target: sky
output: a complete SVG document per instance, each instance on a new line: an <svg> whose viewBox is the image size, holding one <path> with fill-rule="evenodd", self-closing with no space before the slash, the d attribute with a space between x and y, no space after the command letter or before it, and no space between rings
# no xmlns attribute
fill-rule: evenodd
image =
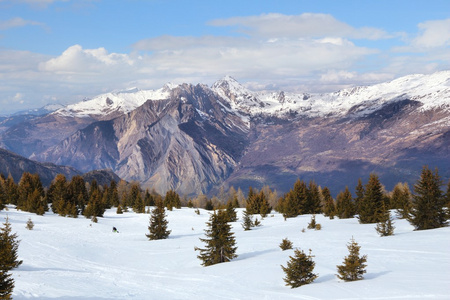
<svg viewBox="0 0 450 300"><path fill-rule="evenodd" d="M310 0L230 0L226 1L192 0L0 0L0 115L51 104L69 104L104 93L136 87L142 89L158 89L168 82L176 83L211 84L225 76L230 75L251 90L278 90L315 93L336 91L348 87L373 84L416 73L425 74L450 69L450 1L446 0L388 0L367 1L333 0L314 1Z"/></svg>

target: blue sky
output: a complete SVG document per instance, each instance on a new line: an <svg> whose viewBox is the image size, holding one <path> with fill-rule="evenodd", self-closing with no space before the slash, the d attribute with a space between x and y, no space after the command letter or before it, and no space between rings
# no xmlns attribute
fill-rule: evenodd
<svg viewBox="0 0 450 300"><path fill-rule="evenodd" d="M287 0L263 1L138 0L0 0L0 115L23 109L40 107L50 103L71 103L106 92L134 87L145 89L158 89L167 82L180 83L184 82L210 84L228 74L252 90L269 89L304 92L329 92L356 85L366 85L386 81L412 73L428 73L450 69L450 1L405 1L401 0L389 1L291 1Z"/></svg>

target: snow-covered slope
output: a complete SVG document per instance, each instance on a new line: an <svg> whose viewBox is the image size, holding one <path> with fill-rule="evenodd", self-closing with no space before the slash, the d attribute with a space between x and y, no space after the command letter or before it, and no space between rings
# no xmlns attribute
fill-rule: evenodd
<svg viewBox="0 0 450 300"><path fill-rule="evenodd" d="M250 231L244 231L239 221L231 224L236 238L238 257L230 262L206 267L202 266L194 247L205 247L199 238L203 238L209 215L204 209L198 216L193 209L184 208L167 212L171 234L167 240L148 241L145 235L148 231L149 215L130 212L118 216L112 208L96 224L82 217L76 219L60 217L48 212L43 217L11 208L0 212L2 223L7 215L13 230L21 241L19 245L19 259L23 260L23 264L12 272L15 281L14 300L35 299L143 299L309 299L346 299L350 300L381 299L450 299L448 284L450 280L450 227L421 231L413 231L413 227L405 220L395 220L395 236L379 237L372 224L360 225L356 218L330 220L318 214L315 220L322 225L321 231L309 230L302 232L312 218L309 214L285 221L281 215L276 213L262 220L262 226ZM320 275L313 283L294 289L285 286L281 265L285 266L294 250L281 251L279 245L284 238L290 239L295 246L307 252L310 248L316 264L314 272ZM353 236L361 247L360 254L368 255L367 270L364 281L344 282L336 279L336 265L341 264L348 251L346 245ZM29 217L36 225L31 231L24 228ZM110 231L114 225L120 233Z"/></svg>

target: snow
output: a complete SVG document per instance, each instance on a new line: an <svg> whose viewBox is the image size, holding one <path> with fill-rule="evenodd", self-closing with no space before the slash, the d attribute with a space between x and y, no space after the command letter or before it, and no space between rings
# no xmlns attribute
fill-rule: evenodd
<svg viewBox="0 0 450 300"><path fill-rule="evenodd" d="M416 74L402 77L392 81L369 86L362 86L346 89L332 93L315 94L278 92L251 92L231 77L227 76L213 84L212 89L231 103L233 108L245 111L251 115L265 114L282 116L293 111L308 117L321 117L330 115L342 116L348 113L351 108L358 106L357 110L352 113L356 117L364 116L379 109L385 104L406 99L415 100L422 103L422 110L430 110L438 108L450 109L450 71L442 71L427 75Z"/></svg>
<svg viewBox="0 0 450 300"><path fill-rule="evenodd" d="M78 117L82 117L107 115L116 112L127 113L135 109L143 104L148 100L159 100L166 99L170 96L170 91L166 86L157 90L140 90L135 88L117 92L113 92L100 95L92 99L76 103L57 110L54 114L65 116Z"/></svg>
<svg viewBox="0 0 450 300"><path fill-rule="evenodd" d="M450 109L450 71L443 71L427 75L409 75L391 81L370 86L363 86L346 89L332 93L315 94L266 91L255 92L248 89L230 76L226 76L213 84L210 89L230 104L231 110L242 118L243 122L247 122L249 116L266 115L284 117L294 112L307 117L344 116L354 107L359 107L351 113L354 117L358 117L366 115L381 108L384 104L406 99L415 100L422 103L421 110L430 110L438 108ZM184 86L167 82L160 90L140 90L134 87L128 90L103 94L92 99L69 105L58 110L53 113L62 116L81 117L106 116L119 113L127 113L142 105L148 100L160 100L169 98L172 90L183 87Z"/></svg>
<svg viewBox="0 0 450 300"><path fill-rule="evenodd" d="M226 263L203 267L193 248L205 246L198 238L202 238L210 214L202 209L199 216L191 209L185 208L168 211L169 228L172 232L168 240L149 241L145 236L148 231L149 215L128 212L118 216L113 208L95 223L82 217L76 219L60 217L49 212L42 216L16 210L10 206L8 211L0 211L0 218L3 223L7 215L14 231L21 241L19 245L19 257L24 263L12 272L15 280L14 299L263 299L450 299L450 227L416 232L406 220L395 220L395 236L379 237L374 228L374 224L359 224L357 219L330 220L318 214L316 221L322 225L322 230L318 231L305 229L312 216L304 215L285 221L280 214L275 213L262 220L262 226L250 231L244 231L239 221L231 224L236 237L238 258ZM320 276L311 284L294 289L285 286L281 265L285 266L293 250L281 251L278 245L287 237L303 251L312 250L316 264L315 272ZM368 265L364 280L353 282L343 282L336 278L336 265L341 264L348 251L346 245L353 236L361 247L361 254L368 254ZM34 230L27 230L25 226L29 217L35 225ZM120 233L112 233L112 226L116 226Z"/></svg>

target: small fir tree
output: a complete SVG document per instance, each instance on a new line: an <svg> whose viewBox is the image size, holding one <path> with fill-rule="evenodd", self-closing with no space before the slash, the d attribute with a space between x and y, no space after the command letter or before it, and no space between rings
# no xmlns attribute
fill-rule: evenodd
<svg viewBox="0 0 450 300"><path fill-rule="evenodd" d="M19 242L17 239L17 235L11 233L11 226L7 216L5 223L3 223L4 227L0 228L0 299L12 299L12 294L14 287L14 280L9 272L11 270L18 267L22 264L22 261L18 259L18 248Z"/></svg>
<svg viewBox="0 0 450 300"><path fill-rule="evenodd" d="M200 251L200 253L197 257L201 260L203 266L208 266L219 263L227 262L238 256L235 253L237 249L234 235L231 231L231 225L227 221L228 216L225 211L221 210L212 214L205 230L206 238L201 238L199 239L207 245L203 248L194 247L196 251Z"/></svg>
<svg viewBox="0 0 450 300"><path fill-rule="evenodd" d="M287 261L287 267L281 266L286 275L284 279L287 286L291 286L291 288L296 288L309 283L313 282L319 275L313 273L315 263L312 258L315 257L311 255L311 250L309 250L309 254L307 256L302 250L296 249L294 252L294 257L290 255L290 261Z"/></svg>
<svg viewBox="0 0 450 300"><path fill-rule="evenodd" d="M393 221L389 210L383 205L384 210L382 218L375 228L379 235L383 237L384 236L389 236L394 234L394 230L395 228L393 225Z"/></svg>
<svg viewBox="0 0 450 300"><path fill-rule="evenodd" d="M251 230L251 228L255 226L253 220L253 218L251 214L249 214L247 210L245 210L243 211L242 222L242 227L243 227L245 231Z"/></svg>
<svg viewBox="0 0 450 300"><path fill-rule="evenodd" d="M292 249L293 248L293 244L288 238L284 238L286 239L283 239L279 246L283 251L286 250Z"/></svg>
<svg viewBox="0 0 450 300"><path fill-rule="evenodd" d="M146 234L147 238L150 240L167 239L170 234L172 230L167 230L168 222L166 219L166 215L165 211L164 204L161 200L157 200L156 207L152 210L149 223L150 223L148 228L149 230L149 234Z"/></svg>
<svg viewBox="0 0 450 300"><path fill-rule="evenodd" d="M228 222L236 222L238 220L236 211L234 206L232 202L233 201L228 201L226 208L226 213L228 217Z"/></svg>
<svg viewBox="0 0 450 300"><path fill-rule="evenodd" d="M19 242L17 239L17 234L11 234L11 225L9 222L8 216L3 224L5 226L0 229L0 269L8 271L18 267L22 264L22 261L18 259L18 250Z"/></svg>
<svg viewBox="0 0 450 300"><path fill-rule="evenodd" d="M317 224L315 219L315 215L312 215L310 223L309 222L307 228L310 229L314 229L316 228L316 224Z"/></svg>
<svg viewBox="0 0 450 300"><path fill-rule="evenodd" d="M32 230L34 228L34 224L31 219L32 218L29 218L26 224L26 228L29 230Z"/></svg>
<svg viewBox="0 0 450 300"><path fill-rule="evenodd" d="M367 255L359 256L360 247L357 243L352 236L351 242L347 246L349 251L349 255L344 258L343 265L338 265L337 268L338 273L337 276L340 279L346 281L354 281L363 279L363 274L367 272L365 269L367 265L365 264L367 261Z"/></svg>

